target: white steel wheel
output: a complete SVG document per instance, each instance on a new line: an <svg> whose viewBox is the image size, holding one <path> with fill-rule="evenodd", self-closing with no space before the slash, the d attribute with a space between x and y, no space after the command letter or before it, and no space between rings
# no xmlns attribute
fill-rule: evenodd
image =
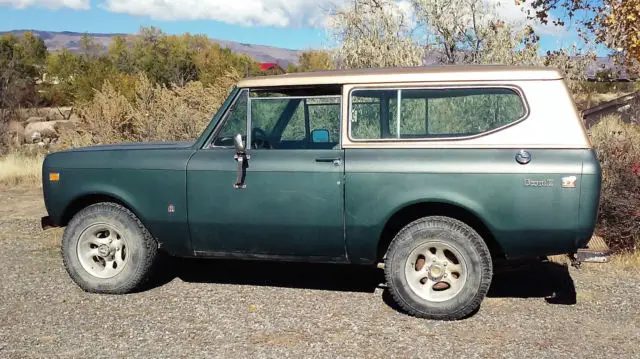
<svg viewBox="0 0 640 359"><path fill-rule="evenodd" d="M493 267L490 253L482 237L468 225L458 220L449 217L433 216L419 219L405 226L394 238L385 256L385 275L389 291L395 302L407 313L417 317L442 320L456 320L464 318L479 308L490 286Z"/></svg>
<svg viewBox="0 0 640 359"><path fill-rule="evenodd" d="M414 293L427 301L434 302L441 302L453 299L456 295L460 293L466 282L468 274L467 269L467 265L463 257L457 249L450 245L440 241L430 241L420 245L411 252L407 258L405 268L405 274L407 282Z"/></svg>
<svg viewBox="0 0 640 359"><path fill-rule="evenodd" d="M62 242L62 254L64 265L72 280L85 291L97 293L120 294L129 293L138 289L149 277L158 249L158 244L136 216L126 208L118 204L106 202L91 205L78 212L71 220L65 229Z"/></svg>
<svg viewBox="0 0 640 359"><path fill-rule="evenodd" d="M98 223L90 226L83 231L77 245L77 252L78 258L83 268L90 274L98 278L111 278L121 273L127 264L128 259L127 254L128 247L126 239L121 236L119 232L114 226L104 223Z"/></svg>

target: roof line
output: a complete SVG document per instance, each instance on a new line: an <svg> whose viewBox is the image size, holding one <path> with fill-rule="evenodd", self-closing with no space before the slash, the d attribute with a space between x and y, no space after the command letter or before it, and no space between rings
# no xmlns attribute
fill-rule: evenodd
<svg viewBox="0 0 640 359"><path fill-rule="evenodd" d="M330 70L245 78L238 83L238 87L260 87L314 85L369 83L414 82L482 81L531 80L555 80L564 78L556 69L542 67L495 65L430 65L432 66L375 68L340 70Z"/></svg>

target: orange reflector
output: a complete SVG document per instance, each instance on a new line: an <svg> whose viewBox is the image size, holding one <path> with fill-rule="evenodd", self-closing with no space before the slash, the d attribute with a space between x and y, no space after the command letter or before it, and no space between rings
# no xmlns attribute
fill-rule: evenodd
<svg viewBox="0 0 640 359"><path fill-rule="evenodd" d="M58 173L50 173L49 176L49 180L53 182L56 182L60 180L60 174Z"/></svg>

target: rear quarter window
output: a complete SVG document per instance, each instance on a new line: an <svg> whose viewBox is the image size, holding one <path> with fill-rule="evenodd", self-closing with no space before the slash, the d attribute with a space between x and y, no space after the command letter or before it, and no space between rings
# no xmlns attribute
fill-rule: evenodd
<svg viewBox="0 0 640 359"><path fill-rule="evenodd" d="M526 115L526 107L519 93L511 88L460 88L384 89L356 89L351 92L350 135L352 139L359 140L392 139L425 139L458 138L479 135L492 131L519 121Z"/></svg>

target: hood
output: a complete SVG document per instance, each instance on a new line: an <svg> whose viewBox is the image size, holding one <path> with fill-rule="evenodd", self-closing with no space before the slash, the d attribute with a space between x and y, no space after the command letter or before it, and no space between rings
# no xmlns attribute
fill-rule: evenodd
<svg viewBox="0 0 640 359"><path fill-rule="evenodd" d="M142 150L165 149L183 149L192 147L195 142L193 141L184 141L180 142L148 142L126 143L103 145L97 145L70 149L64 152L77 152L100 151L132 150Z"/></svg>

